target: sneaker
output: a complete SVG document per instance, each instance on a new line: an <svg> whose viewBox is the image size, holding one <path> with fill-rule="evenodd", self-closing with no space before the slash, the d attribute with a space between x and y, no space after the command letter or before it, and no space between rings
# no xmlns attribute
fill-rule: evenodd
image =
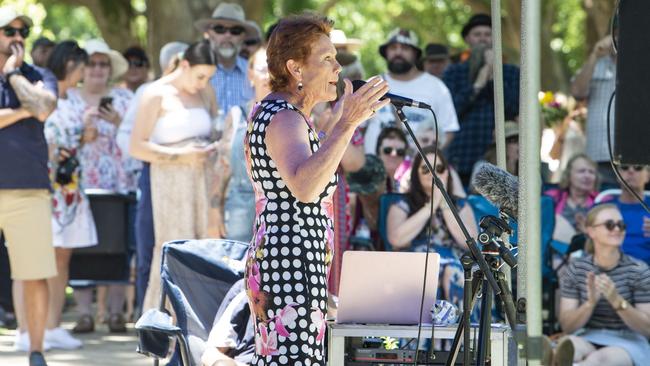
<svg viewBox="0 0 650 366"><path fill-rule="evenodd" d="M14 349L18 351L24 352L28 352L30 349L30 341L28 332L21 332L17 330L14 339ZM46 351L50 350L51 346L47 340L44 340L43 345L43 350Z"/></svg>
<svg viewBox="0 0 650 366"><path fill-rule="evenodd" d="M44 357L42 353L40 352L34 351L36 352L31 352L29 356L29 366L47 366L47 364Z"/></svg>
<svg viewBox="0 0 650 366"><path fill-rule="evenodd" d="M82 344L81 340L72 337L70 333L66 330L60 327L58 327L50 330L46 330L45 335L45 339L49 344L51 348L58 349L71 350L80 348Z"/></svg>

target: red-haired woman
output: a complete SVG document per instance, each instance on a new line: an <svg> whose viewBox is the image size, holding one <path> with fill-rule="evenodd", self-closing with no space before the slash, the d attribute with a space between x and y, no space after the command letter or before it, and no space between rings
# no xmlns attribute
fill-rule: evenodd
<svg viewBox="0 0 650 366"><path fill-rule="evenodd" d="M279 23L269 40L267 58L272 92L257 105L249 124L245 141L249 173L252 179L256 198L256 219L253 238L247 259L246 288L255 320L256 334L256 354L251 365L325 365L324 345L325 315L327 311L327 273L332 254L333 227L333 207L332 196L337 184L336 170L357 126L389 102L378 99L388 91L387 83L375 77L353 94L350 81L346 81L345 93L332 111L336 122L326 131L316 131L308 119L315 104L333 100L337 97L337 81L341 67L336 60L336 51L329 37L333 22L323 16L304 14L285 18Z"/></svg>

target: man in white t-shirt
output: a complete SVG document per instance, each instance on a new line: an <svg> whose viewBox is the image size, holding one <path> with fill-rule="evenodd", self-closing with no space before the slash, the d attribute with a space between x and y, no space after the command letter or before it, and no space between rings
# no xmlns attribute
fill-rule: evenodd
<svg viewBox="0 0 650 366"><path fill-rule="evenodd" d="M387 60L388 73L381 75L389 84L391 93L407 97L430 105L436 114L440 133L440 148L444 148L452 140L454 132L459 130L459 125L450 92L442 81L433 75L420 71L416 67L416 63L422 54L416 34L411 30L397 28L389 34L388 41L379 47L379 53ZM389 105L378 111L375 117L368 121L364 140L366 153L375 154L377 139L383 127L399 124L393 107ZM433 124L433 116L429 110L408 107L404 107L404 112L412 128L417 135L419 128L430 128ZM409 136L409 144L413 147L412 141Z"/></svg>

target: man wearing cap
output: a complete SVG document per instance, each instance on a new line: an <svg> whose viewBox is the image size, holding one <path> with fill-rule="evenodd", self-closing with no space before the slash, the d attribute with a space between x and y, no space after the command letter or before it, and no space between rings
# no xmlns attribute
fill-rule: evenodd
<svg viewBox="0 0 650 366"><path fill-rule="evenodd" d="M256 35L256 31L250 24L246 22L244 10L239 4L221 2L214 11L211 18L198 20L194 26L204 33L204 37L209 40L218 62L217 71L210 81L216 93L219 109L225 113L235 106L244 106L253 96L253 92L247 77L247 61L239 55L245 37L252 37Z"/></svg>
<svg viewBox="0 0 650 366"><path fill-rule="evenodd" d="M442 78L444 72L450 62L450 58L449 53L447 47L441 44L433 43L429 43L425 48L425 54L422 61L422 66L424 71L430 74L439 78Z"/></svg>
<svg viewBox="0 0 650 366"><path fill-rule="evenodd" d="M444 73L443 79L452 94L461 127L460 131L449 146L447 155L450 163L457 170L464 185L468 187L473 166L485 153L494 140L493 135L495 118L492 74L493 59L490 16L485 14L478 14L471 17L469 21L462 29L462 35L470 50L469 57L463 62L450 65ZM513 120L518 115L519 95L519 69L513 65L503 64L503 74L505 109L505 120Z"/></svg>
<svg viewBox="0 0 650 366"><path fill-rule="evenodd" d="M144 49L139 46L132 46L125 50L123 53L124 58L128 61L128 71L123 75L124 86L132 92L135 93L139 87L148 81L150 64L148 57Z"/></svg>
<svg viewBox="0 0 650 366"><path fill-rule="evenodd" d="M30 366L46 365L42 352L48 305L48 289L45 279L56 275L54 248L52 243L50 181L48 175L48 150L43 131L43 122L56 106L56 80L46 80L38 70L24 62L24 42L33 23L30 18L18 13L11 7L0 7L0 173L0 228L6 237L13 279L24 281L24 303L30 340Z"/></svg>
<svg viewBox="0 0 650 366"><path fill-rule="evenodd" d="M430 105L437 116L439 128L445 135L440 137L441 148L446 145L452 140L455 131L460 130L450 92L442 81L433 75L420 71L416 67L416 63L422 55L422 51L418 45L418 39L415 33L410 30L397 28L389 34L388 41L379 47L379 53L386 59L388 66L388 73L381 76L389 83L391 93L407 97ZM378 110L376 116L369 121L365 136L365 149L367 154L374 154L376 150L376 144L380 131L386 126L399 123L396 119L391 105ZM434 119L431 111L409 107L404 107L404 111L415 133L424 122Z"/></svg>

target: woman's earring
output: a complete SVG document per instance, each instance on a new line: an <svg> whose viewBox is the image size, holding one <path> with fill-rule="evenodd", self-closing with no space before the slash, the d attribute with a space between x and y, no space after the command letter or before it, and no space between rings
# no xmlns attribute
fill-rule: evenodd
<svg viewBox="0 0 650 366"><path fill-rule="evenodd" d="M299 82L297 87L298 91L302 91L303 87L303 86L302 82Z"/></svg>

